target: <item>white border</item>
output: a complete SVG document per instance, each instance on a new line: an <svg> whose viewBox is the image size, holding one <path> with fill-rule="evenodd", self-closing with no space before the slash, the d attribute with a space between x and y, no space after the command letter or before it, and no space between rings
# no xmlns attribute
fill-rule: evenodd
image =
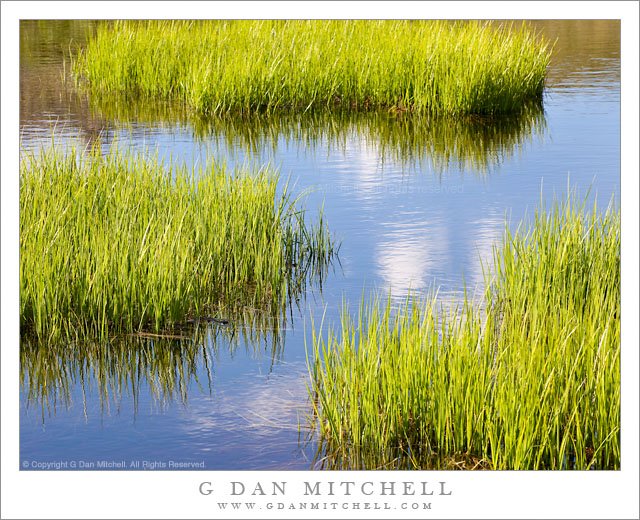
<svg viewBox="0 0 640 520"><path fill-rule="evenodd" d="M638 2L186 2L2 2L2 60L1 249L2 461L2 518L214 518L223 515L215 506L221 495L205 497L197 492L201 481L212 481L214 489L225 491L233 480L252 482L288 481L290 487L301 481L404 481L446 481L454 496L432 498L433 509L413 517L456 518L638 518L638 206ZM19 114L18 19L23 18L271 18L457 18L461 16L480 19L593 18L622 18L622 175L621 198L623 225L622 266L623 409L622 428L622 470L618 472L398 472L388 473L366 472L156 472L19 472L18 427L18 246L18 194L17 159ZM377 518L399 517L398 512L373 511L261 511L262 518L332 517ZM246 510L234 517L246 517Z"/></svg>

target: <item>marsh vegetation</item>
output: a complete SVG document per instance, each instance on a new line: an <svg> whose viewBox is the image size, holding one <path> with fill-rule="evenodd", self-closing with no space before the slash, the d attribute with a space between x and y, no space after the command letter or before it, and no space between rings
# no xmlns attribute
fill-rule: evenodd
<svg viewBox="0 0 640 520"><path fill-rule="evenodd" d="M310 224L299 199L294 200L288 188L277 191L278 175L273 169L228 172L221 163L189 168L185 164L163 165L156 156L134 155L112 148L104 153L97 147L84 156L76 150L66 151L53 147L20 156L20 315L22 331L42 339L77 338L107 338L110 334L169 328L202 316L251 306L277 313L291 297L301 293L307 281L322 274L336 251L336 243L330 238L321 213Z"/></svg>
<svg viewBox="0 0 640 520"><path fill-rule="evenodd" d="M377 300L362 303L356 318L344 307L341 327L324 336L315 328L310 365L313 411L311 419L323 438L323 458L330 467L360 467L371 469L384 467L425 468L438 461L473 459L478 467L501 469L616 469L620 464L620 215L612 206L605 215L586 211L584 206L568 199L547 211L541 207L530 230L506 231L501 248L495 248L494 271L488 275L484 309L477 309L465 296L460 307L437 308L433 295L420 299L411 297L397 313Z"/></svg>
<svg viewBox="0 0 640 520"><path fill-rule="evenodd" d="M119 21L99 26L96 35L72 62L72 69L77 81L91 89L93 95L122 93L180 100L199 113L250 113L256 110L272 111L281 108L307 109L317 106L376 107L450 115L518 113L528 100L541 100L550 47L524 25L517 29L477 22L417 21L240 21Z"/></svg>

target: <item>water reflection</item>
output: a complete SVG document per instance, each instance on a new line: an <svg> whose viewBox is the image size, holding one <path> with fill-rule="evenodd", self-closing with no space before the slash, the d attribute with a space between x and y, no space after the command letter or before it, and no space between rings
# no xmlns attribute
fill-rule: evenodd
<svg viewBox="0 0 640 520"><path fill-rule="evenodd" d="M375 260L378 267L378 275L387 282L390 288L391 297L398 301L402 301L411 287L427 287L433 282L432 275L438 259L448 255L450 246L448 238L449 233L441 217L435 217L429 222L399 218L399 222L383 224L385 230L378 243L375 255Z"/></svg>
<svg viewBox="0 0 640 520"><path fill-rule="evenodd" d="M451 167L466 168L484 173L500 165L536 136L544 133L544 112L540 104L529 104L519 116L496 118L469 117L464 119L438 118L384 110L355 111L351 110L315 110L302 113L283 111L275 114L257 113L241 117L225 115L211 118L203 118L180 105L146 100L126 101L112 97L92 99L93 115L98 120L110 120L134 136L143 128L153 127L181 131L184 127L190 130L192 139L210 142L232 155L239 149L258 159L276 154L280 148L293 146L300 150L315 150L321 146L329 151L353 149L354 142L359 149L373 151L378 166L391 162L402 167L429 167L440 175Z"/></svg>
<svg viewBox="0 0 640 520"><path fill-rule="evenodd" d="M20 20L20 64L39 67L51 64L59 65L66 56L79 46L83 45L95 32L98 22L93 20Z"/></svg>
<svg viewBox="0 0 640 520"><path fill-rule="evenodd" d="M76 404L73 398L74 390L81 389L84 418L89 421L87 399L99 398L101 413L108 413L113 409L119 412L123 401L130 404L134 415L138 413L140 394L150 395L155 405L161 408L175 401L187 406L189 395L195 390L209 394L213 392L215 365L221 351L232 359L239 349L251 357L264 356L273 364L281 358L286 326L283 320L256 313L245 313L245 321L237 317L226 325L207 323L186 329L157 334L140 333L117 337L107 342L43 343L27 337L22 341L20 351L21 383L26 408L40 407L43 422L60 409L68 409Z"/></svg>
<svg viewBox="0 0 640 520"><path fill-rule="evenodd" d="M95 28L95 23L88 21L45 21L23 20L20 26L20 121L22 140L29 148L51 139L52 135L58 140L80 141L90 146L97 142L109 146L113 140L115 131L114 122L93 113L88 96L83 96L76 91L70 76L68 57L77 47L83 44Z"/></svg>
<svg viewBox="0 0 640 520"><path fill-rule="evenodd" d="M426 214L417 212L413 215L400 213L393 216L393 220L382 222L379 236L373 255L379 278L385 281L393 303L401 304L412 289L440 287L438 298L440 303L454 304L461 296L462 288L456 296L455 288L461 285L457 279L442 276L442 259L449 259L454 267L446 266L446 271L461 274L463 283L469 292L468 296L471 300L481 302L486 270L493 262L493 246L499 244L505 225L505 215L488 215L475 221L467 221L456 216L448 215L440 207L425 219ZM466 242L473 247L462 247L461 242ZM465 251L465 255L460 255L459 251Z"/></svg>
<svg viewBox="0 0 640 520"><path fill-rule="evenodd" d="M453 167L485 174L498 168L536 138L544 134L545 126L544 111L539 104L530 105L521 115L497 119L483 118L449 119L377 110L356 112L319 110L303 113L254 114L242 117L221 116L203 119L182 106L165 102L138 101L122 104L112 99L89 99L89 95L67 90L59 96L61 107L45 115L41 110L38 118L22 117L22 140L25 147L34 148L36 144L48 138L55 123L57 141L79 137L89 146L98 140L106 150L115 139L138 144L153 140L156 134L181 135L186 139L207 144L234 157L239 149L257 161L266 161L284 147L292 147L299 151L336 150L342 152L357 150L367 151L375 162L375 169L380 169L390 163L397 167L427 169L440 176ZM50 109L56 104L50 100L42 100ZM25 111L39 112L32 106L26 106Z"/></svg>
<svg viewBox="0 0 640 520"><path fill-rule="evenodd" d="M526 23L545 34L546 39L555 43L545 85L552 91L557 90L578 92L585 87L590 89L609 93L619 90L620 78L620 20L537 20Z"/></svg>

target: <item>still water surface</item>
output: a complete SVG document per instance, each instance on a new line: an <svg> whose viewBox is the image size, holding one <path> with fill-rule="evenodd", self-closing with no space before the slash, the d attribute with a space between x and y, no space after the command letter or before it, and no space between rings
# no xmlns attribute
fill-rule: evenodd
<svg viewBox="0 0 640 520"><path fill-rule="evenodd" d="M205 469L308 469L316 466L317 443L305 439L307 405L305 335L308 342L310 323L338 324L344 301L356 310L363 295L390 295L394 305L401 305L409 290L437 292L443 304L459 298L464 287L479 298L484 281L481 262L491 262L493 246L500 242L506 219L511 227L531 216L541 199L548 204L567 193L567 184L597 201L602 209L620 197L620 29L618 21L533 21L545 37L556 42L542 109L531 108L522 117L466 124L391 115L385 112L286 114L276 117L257 116L240 121L228 117L205 122L167 103L134 102L124 99L95 100L72 89L63 57L71 41L82 44L90 22L21 22L20 107L22 147L34 149L50 141L53 132L59 142L102 143L147 152L157 150L165 159L204 162L214 157L235 165L271 163L279 168L283 179L290 178L296 193L313 188L305 203L312 217L321 205L330 230L342 241L339 260L321 285L314 287L275 329L238 323L195 331L192 340L134 340L106 345L71 345L42 348L21 344L20 459L33 462L82 461L85 468L97 468L100 461L161 463L155 467L168 468L169 461L204 463Z"/></svg>

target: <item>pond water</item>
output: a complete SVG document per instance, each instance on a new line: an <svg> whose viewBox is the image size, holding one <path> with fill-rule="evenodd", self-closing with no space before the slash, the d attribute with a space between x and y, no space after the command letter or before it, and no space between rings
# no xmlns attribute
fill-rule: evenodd
<svg viewBox="0 0 640 520"><path fill-rule="evenodd" d="M409 291L437 291L443 304L458 300L465 287L478 299L484 287L482 264L491 262L493 246L500 242L506 219L511 227L530 218L542 199L547 204L574 188L604 210L612 198L620 200L620 25L617 20L532 21L546 38L556 42L542 108L531 107L521 117L463 124L378 112L289 114L203 121L167 103L134 102L124 99L95 100L73 89L63 57L71 41L81 43L95 24L75 21L21 21L20 112L22 147L32 150L55 139L136 149L143 153L156 150L168 160L205 161L212 156L234 165L271 163L279 168L283 179L290 178L296 193L311 189L305 200L311 217L321 205L330 230L342 242L337 262L319 286L312 287L285 320L259 325L248 320L194 331L191 340L132 340L100 345L21 346L20 458L41 463L76 460L79 468L100 469L104 460L133 469L171 469L170 462L194 462L207 469L308 469L319 467L317 442L306 434L308 368L305 346L311 321L338 324L343 303L349 302L354 312L362 299L378 293L400 306Z"/></svg>

